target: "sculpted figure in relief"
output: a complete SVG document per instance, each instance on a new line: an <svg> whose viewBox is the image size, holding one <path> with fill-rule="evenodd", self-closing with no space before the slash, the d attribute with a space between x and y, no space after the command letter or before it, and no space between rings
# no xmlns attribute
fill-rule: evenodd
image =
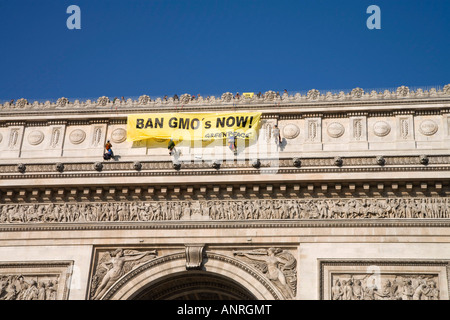
<svg viewBox="0 0 450 320"><path fill-rule="evenodd" d="M141 252L134 250L125 250L120 248L111 253L113 254L105 253L101 258L95 274L93 278L94 279L92 288L92 292L95 292L92 299L96 300L101 298L106 292L121 276L142 264L156 257L156 250Z"/></svg>
<svg viewBox="0 0 450 320"><path fill-rule="evenodd" d="M296 260L290 252L277 248L270 248L266 249L260 249L249 251L234 251L233 254L237 256L243 256L249 259L251 264L259 269L280 289L287 299L291 299L295 297L296 279Z"/></svg>

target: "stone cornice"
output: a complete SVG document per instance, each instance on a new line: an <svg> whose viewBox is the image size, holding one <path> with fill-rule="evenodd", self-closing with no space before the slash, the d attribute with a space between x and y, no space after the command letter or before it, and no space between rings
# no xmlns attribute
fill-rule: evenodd
<svg viewBox="0 0 450 320"><path fill-rule="evenodd" d="M436 101L386 101L366 103L360 102L350 103L331 103L302 105L298 104L288 104L280 106L260 105L242 106L233 110L237 112L246 111L262 111L262 120L292 120L310 118L345 118L358 116L379 117L386 117L400 115L437 115L450 114L450 96L449 99ZM17 126L41 126L57 124L78 125L89 125L94 123L117 124L126 124L128 115L138 113L162 113L181 112L175 108L169 107L161 107L157 108L124 108L117 111L97 109L79 110L32 110L8 112L7 110L0 110L0 127ZM229 111L229 106L217 106L183 108L183 112L218 112ZM34 120L25 120L31 117Z"/></svg>
<svg viewBox="0 0 450 320"><path fill-rule="evenodd" d="M73 260L58 260L56 261L14 261L0 262L0 269L13 268L48 268L61 267L65 267L69 266L73 264Z"/></svg>
<svg viewBox="0 0 450 320"><path fill-rule="evenodd" d="M225 93L219 98L212 96L207 98L199 97L193 100L188 94L183 95L180 100L174 100L170 97L166 100L159 98L153 101L145 95L136 100L129 99L125 101L112 101L106 97L101 97L96 101L88 100L82 103L78 100L71 102L65 98L61 98L55 103L48 101L44 103L35 102L30 103L25 99L19 99L13 104L6 102L0 106L0 114L7 115L19 115L23 113L34 115L45 113L76 114L114 113L153 112L168 112L216 110L233 108L234 110L247 109L270 109L279 111L283 109L296 108L308 109L308 107L326 106L325 110L335 105L341 108L350 107L357 105L366 107L370 106L400 104L423 104L450 103L450 83L441 89L432 88L428 90L418 89L413 91L403 85L395 91L386 90L382 92L373 91L366 93L360 88L356 88L347 93L342 92L334 94L330 92L322 93L314 89L310 90L305 96L299 93L292 95L287 94L279 95L272 91L268 91L259 98L256 94L251 98L236 98L229 92Z"/></svg>
<svg viewBox="0 0 450 320"><path fill-rule="evenodd" d="M97 170L95 166L96 162L61 162L64 166L63 172L56 167L60 163L38 162L27 163L25 159L20 163L25 166L25 170L19 174L17 164L0 164L0 177L4 179L47 178L71 178L84 176L88 177L141 176L170 176L177 175L181 176L192 175L239 175L265 173L270 174L281 174L335 172L360 172L405 171L443 171L450 170L450 155L445 154L433 155L412 155L382 156L383 162L379 162L379 158L374 156L355 156L341 157L343 163L337 166L335 157L296 157L292 159L260 159L260 165L258 169L252 168L252 160L224 160L217 170L212 167L213 160L181 162L180 170L175 170L172 161L139 161L140 166L136 166L137 161L102 162L102 170ZM421 163L423 156L428 160L425 164Z"/></svg>
<svg viewBox="0 0 450 320"><path fill-rule="evenodd" d="M203 229L251 229L304 228L382 228L450 228L450 219L397 219L367 220L343 219L341 220L278 220L236 221L193 221L185 222L176 221L133 222L83 223L53 223L25 224L16 224L0 225L0 232L35 232L59 231L122 230L180 230Z"/></svg>

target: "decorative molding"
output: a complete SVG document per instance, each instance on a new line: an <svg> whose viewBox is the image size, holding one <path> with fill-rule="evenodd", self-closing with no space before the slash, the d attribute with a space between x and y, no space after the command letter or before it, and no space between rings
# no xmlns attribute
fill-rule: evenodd
<svg viewBox="0 0 450 320"><path fill-rule="evenodd" d="M374 134L380 137L382 137L386 136L390 133L391 129L390 125L387 122L383 121L377 121L373 126L373 130Z"/></svg>
<svg viewBox="0 0 450 320"><path fill-rule="evenodd" d="M67 98L63 97L61 98L59 98L56 103L56 107L59 108L64 108L68 105L69 101Z"/></svg>
<svg viewBox="0 0 450 320"><path fill-rule="evenodd" d="M381 156L377 156L376 158L377 164L381 165L379 166L383 166L386 164L386 160L385 157Z"/></svg>
<svg viewBox="0 0 450 320"><path fill-rule="evenodd" d="M344 134L345 130L344 126L341 123L337 122L333 122L328 125L327 130L328 135L333 138L338 138L342 136Z"/></svg>
<svg viewBox="0 0 450 320"><path fill-rule="evenodd" d="M121 143L125 141L126 139L127 133L125 129L121 128L118 128L111 132L111 141L115 143Z"/></svg>
<svg viewBox="0 0 450 320"><path fill-rule="evenodd" d="M186 258L186 270L200 270L202 266L203 260L203 256L204 244L190 244L185 246Z"/></svg>
<svg viewBox="0 0 450 320"><path fill-rule="evenodd" d="M103 96L99 98L98 97L97 104L97 105L103 107L109 104L110 101L108 97Z"/></svg>
<svg viewBox="0 0 450 320"><path fill-rule="evenodd" d="M429 163L429 159L427 155L420 155L419 159L420 163L424 165L428 165Z"/></svg>
<svg viewBox="0 0 450 320"><path fill-rule="evenodd" d="M287 124L283 127L283 136L287 139L294 139L299 135L300 131L299 127L295 124L291 123Z"/></svg>
<svg viewBox="0 0 450 320"><path fill-rule="evenodd" d="M17 169L20 173L24 173L26 170L26 165L21 163L17 165Z"/></svg>
<svg viewBox="0 0 450 320"><path fill-rule="evenodd" d="M80 129L76 129L71 132L69 136L69 141L70 139L71 143L76 145L80 144L85 140L86 136L86 132Z"/></svg>
<svg viewBox="0 0 450 320"><path fill-rule="evenodd" d="M450 223L447 218L443 220L423 219L406 219L402 220L398 219L366 220L315 220L255 221L170 221L160 222L156 221L148 222L132 223L84 224L73 224L69 223L49 224L21 224L8 225L0 224L0 230L3 232L24 232L37 231L41 232L60 231L84 231L115 230L183 230L206 229L233 229L264 228L268 229L281 228L285 229L296 228L392 228L450 228Z"/></svg>
<svg viewBox="0 0 450 320"><path fill-rule="evenodd" d="M53 128L52 131L50 146L53 148L57 148L55 147L59 144L62 133L61 134L62 128L60 127L55 127L57 128Z"/></svg>
<svg viewBox="0 0 450 320"><path fill-rule="evenodd" d="M64 164L62 163L57 163L55 166L56 170L59 172L63 172L64 170Z"/></svg>
<svg viewBox="0 0 450 320"><path fill-rule="evenodd" d="M362 136L362 119L354 119L353 122L353 138L358 141L361 140Z"/></svg>
<svg viewBox="0 0 450 320"><path fill-rule="evenodd" d="M150 103L151 102L151 98L147 95L143 95L139 97L138 102L139 105L146 105Z"/></svg>
<svg viewBox="0 0 450 320"><path fill-rule="evenodd" d="M308 118L307 122L308 120L308 141L313 142L317 141L318 127L318 121L316 120L309 120Z"/></svg>
<svg viewBox="0 0 450 320"><path fill-rule="evenodd" d="M28 134L28 138L27 139L30 145L31 145L35 146L41 144L44 139L44 134L42 131L38 130L34 130Z"/></svg>
<svg viewBox="0 0 450 320"><path fill-rule="evenodd" d="M137 161L133 163L133 166L136 171L140 171L142 169L142 165L141 162Z"/></svg>
<svg viewBox="0 0 450 320"><path fill-rule="evenodd" d="M28 105L28 101L26 99L22 98L17 100L15 106L20 109L26 108L25 107Z"/></svg>
<svg viewBox="0 0 450 320"><path fill-rule="evenodd" d="M124 170L134 170L134 172L104 172L113 170L105 163L98 162L98 169L103 166L102 170L95 173L91 172L96 170L92 163L85 164L74 167L71 163L66 163L65 175L53 174L55 164L46 165L44 168L39 168L39 165L27 165L28 173L24 175L14 175L16 166L12 165L0 166L0 177L3 179L54 179L83 178L114 177L151 176L186 176L209 175L252 175L261 173L261 169L239 168L232 170L218 170L210 168L207 162L203 171L192 171L186 169L196 169L201 167L194 164L191 165L183 163L183 170L164 171L162 167L149 171L146 167L146 163L142 162L143 166L143 171L135 172L133 165L126 165ZM324 173L349 173L372 172L390 172L449 171L449 166L440 166L434 162L432 157L428 156L430 163L434 166L420 167L414 167L410 165L417 165L421 162L419 156L410 157L406 157L402 160L392 159L386 155L387 164L392 165L399 165L403 163L409 167L393 166L374 167L377 163L375 157L371 157L363 161L348 161L352 158L341 157L344 161L344 166L336 168L330 168L330 166L335 166L334 159L324 159L317 164L322 168L306 168L309 167L314 167L313 162L306 158L302 158L302 168L294 168L292 160L288 160L288 166L280 162L279 168L271 168L270 162L260 161L260 168L263 168L265 174L293 174ZM371 166L362 168L357 166L366 165L369 161ZM170 162L169 169L173 168L174 163ZM69 171L81 171L81 173L69 173ZM222 168L229 168L224 162ZM287 169L284 167L292 167L292 169ZM259 163L255 161L255 166ZM40 174L35 172L43 172Z"/></svg>
<svg viewBox="0 0 450 320"><path fill-rule="evenodd" d="M93 129L92 146L96 147L100 145L102 134L102 127L100 126L95 126Z"/></svg>
<svg viewBox="0 0 450 320"><path fill-rule="evenodd" d="M20 136L19 130L21 129L16 128L12 128L10 132L10 137L8 147L9 145L9 149L14 149L17 145L19 141L18 140L19 134Z"/></svg>
<svg viewBox="0 0 450 320"><path fill-rule="evenodd" d="M419 131L424 135L429 136L434 135L438 130L438 125L432 120L429 119L422 121L419 127Z"/></svg>
<svg viewBox="0 0 450 320"><path fill-rule="evenodd" d="M407 139L409 135L409 119L403 118L404 119L400 119L400 134L403 139Z"/></svg>

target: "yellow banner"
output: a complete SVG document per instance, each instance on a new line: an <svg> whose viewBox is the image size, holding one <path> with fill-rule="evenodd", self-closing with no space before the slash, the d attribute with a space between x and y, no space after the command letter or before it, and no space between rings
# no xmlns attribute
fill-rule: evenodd
<svg viewBox="0 0 450 320"><path fill-rule="evenodd" d="M149 114L137 114L128 116L127 127L127 141L137 141L147 139L167 140L171 139L175 141L187 140L191 140L211 141L217 139L226 139L232 137L236 139L254 139L260 123L261 112L250 113L238 112L236 113L171 113Z"/></svg>

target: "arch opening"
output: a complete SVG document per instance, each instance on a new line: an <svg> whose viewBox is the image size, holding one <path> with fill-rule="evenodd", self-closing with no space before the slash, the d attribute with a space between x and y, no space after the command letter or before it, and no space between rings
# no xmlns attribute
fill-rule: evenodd
<svg viewBox="0 0 450 320"><path fill-rule="evenodd" d="M150 283L131 296L129 300L256 300L256 297L240 284L229 278L220 275L205 271L186 271L166 276Z"/></svg>
<svg viewBox="0 0 450 320"><path fill-rule="evenodd" d="M214 296L214 300L220 298L246 300L278 300L283 299L281 292L258 270L232 257L217 253L207 252L201 270L186 270L186 256L185 251L157 258L146 263L124 275L103 295L102 300L112 300L147 299L151 298L156 299L188 299L188 297L182 297L184 292L198 293L205 292L202 296L202 300L206 300L208 295L212 296L220 291L223 295L220 297ZM184 284L184 289L178 292L166 283L173 279L179 280L171 282L175 285Z"/></svg>

